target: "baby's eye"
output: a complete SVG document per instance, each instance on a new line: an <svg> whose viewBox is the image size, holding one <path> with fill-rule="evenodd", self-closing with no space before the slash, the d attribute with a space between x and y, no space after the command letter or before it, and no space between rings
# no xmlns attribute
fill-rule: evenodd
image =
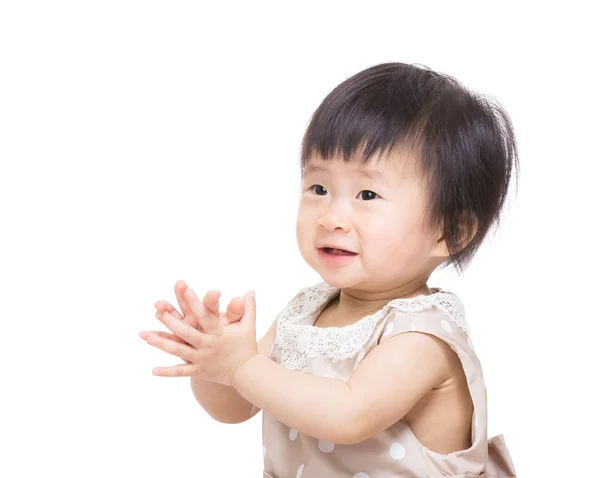
<svg viewBox="0 0 600 478"><path fill-rule="evenodd" d="M368 200L373 199L380 196L372 191L368 190L364 190L359 193L359 197L362 193L370 193L369 198ZM318 195L324 195L322 194L317 194L314 188L320 188L326 192L325 188L319 184L315 184L308 189L312 191L313 191Z"/></svg>
<svg viewBox="0 0 600 478"><path fill-rule="evenodd" d="M380 196L372 191L368 190L364 190L360 192L359 195L362 193L371 193L369 194L374 195L369 197L372 199L376 199L375 198L375 197L379 197L381 197Z"/></svg>
<svg viewBox="0 0 600 478"><path fill-rule="evenodd" d="M320 188L324 190L326 188L324 188L320 185L316 184L312 186L308 189L314 191L314 188ZM319 194L317 193L317 195L321 195Z"/></svg>

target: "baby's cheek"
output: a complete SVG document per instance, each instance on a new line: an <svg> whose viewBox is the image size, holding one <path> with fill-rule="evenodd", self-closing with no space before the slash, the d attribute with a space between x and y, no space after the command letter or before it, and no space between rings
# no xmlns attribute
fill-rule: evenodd
<svg viewBox="0 0 600 478"><path fill-rule="evenodd" d="M422 239L416 235L397 227L381 227L376 234L369 235L369 243L368 252L364 258L371 265L396 276L399 271L406 271L415 262L420 262Z"/></svg>

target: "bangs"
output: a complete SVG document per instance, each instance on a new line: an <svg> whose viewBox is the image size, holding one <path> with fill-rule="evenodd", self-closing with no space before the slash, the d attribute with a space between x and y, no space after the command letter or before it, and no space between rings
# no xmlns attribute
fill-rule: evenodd
<svg viewBox="0 0 600 478"><path fill-rule="evenodd" d="M335 158L342 158L344 162L366 165L372 161L375 156L389 156L396 151L414 151L419 144L425 120L425 110L415 91L407 90L399 85L412 84L402 77L405 72L398 70L397 65L389 64L389 68L372 67L347 80L334 89L315 111L303 138L301 152L301 176L310 159L317 157L325 161Z"/></svg>

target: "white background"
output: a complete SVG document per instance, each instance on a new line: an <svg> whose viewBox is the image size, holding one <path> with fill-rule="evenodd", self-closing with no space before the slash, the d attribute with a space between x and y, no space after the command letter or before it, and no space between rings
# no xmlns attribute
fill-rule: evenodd
<svg viewBox="0 0 600 478"><path fill-rule="evenodd" d="M462 278L449 270L435 273L428 284L456 292L462 298L488 386L489 437L503 433L520 477L592 476L597 468L599 395L591 390L597 378L598 280L598 96L597 24L586 1L536 8L508 2L478 3L357 2L236 3L129 1L0 3L0 292L1 312L0 477L127 477L140 476L259 477L262 469L261 415L237 426L214 422L194 400L187 378L154 377L152 368L182 362L147 344L137 335L143 329L166 330L154 316L154 302L162 298L175 303L173 284L183 278L197 293L221 289L223 309L232 297L256 289L259 337L298 289L322 280L303 262L296 244L295 223L299 192L299 144L313 110L336 85L364 68L387 61L419 63L455 77L469 87L498 99L512 117L519 144L522 172L517 192L514 181L501 223Z"/></svg>

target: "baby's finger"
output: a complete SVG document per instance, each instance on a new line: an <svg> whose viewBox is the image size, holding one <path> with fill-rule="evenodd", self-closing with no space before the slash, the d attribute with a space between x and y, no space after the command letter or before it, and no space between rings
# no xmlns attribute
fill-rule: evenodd
<svg viewBox="0 0 600 478"><path fill-rule="evenodd" d="M157 376L172 377L181 377L185 376L188 377L194 376L198 374L195 364L188 363L190 364L183 364L167 367L158 367L153 369L153 374Z"/></svg>
<svg viewBox="0 0 600 478"><path fill-rule="evenodd" d="M155 317L160 320L160 314L164 314L166 312L170 313L174 317L179 320L181 320L188 325L202 331L202 329L194 316L190 315L183 317L171 304L166 301L158 301L155 305L157 311Z"/></svg>
<svg viewBox="0 0 600 478"><path fill-rule="evenodd" d="M232 299L227 308L226 313L226 319L228 323L232 323L236 322L240 320L244 313L245 305L244 307L244 302L242 298L237 296Z"/></svg>
<svg viewBox="0 0 600 478"><path fill-rule="evenodd" d="M165 312L169 313L174 317L179 320L181 320L185 323L199 330L199 325L197 321L193 315L189 315L184 317L172 306L166 301L160 301L155 304L155 306L157 309L156 315L154 316L160 320L160 315L164 314Z"/></svg>
<svg viewBox="0 0 600 478"><path fill-rule="evenodd" d="M161 331L156 331L144 331L140 332L139 336L147 342L153 335L157 335L163 338L167 339L172 340L181 344L190 345L190 344L176 335L169 333Z"/></svg>
<svg viewBox="0 0 600 478"><path fill-rule="evenodd" d="M203 330L200 324L196 318L192 315L188 315L183 318L183 322L192 327L200 331L204 331Z"/></svg>
<svg viewBox="0 0 600 478"><path fill-rule="evenodd" d="M192 289L188 287L185 292L185 296L190 308L192 309L192 313L198 321L201 327L207 334L216 335L220 335L221 331L221 325L218 317L215 317L213 313L207 310L203 301L199 299Z"/></svg>
<svg viewBox="0 0 600 478"><path fill-rule="evenodd" d="M162 312L166 311L168 312L176 318L178 319L182 319L183 317L176 308L167 301L163 300L162 300L155 302L155 308L156 308L158 312Z"/></svg>
<svg viewBox="0 0 600 478"><path fill-rule="evenodd" d="M203 300L205 306L207 310L218 318L220 316L219 309L219 299L221 295L220 291L216 290L211 290L206 293Z"/></svg>
<svg viewBox="0 0 600 478"><path fill-rule="evenodd" d="M189 316L193 315L192 311L184 297L184 292L188 289L187 285L184 280L180 280L176 282L174 290L175 290L175 294L183 316Z"/></svg>
<svg viewBox="0 0 600 478"><path fill-rule="evenodd" d="M187 342L193 347L197 349L202 348L202 341L206 339L203 338L204 333L186 324L181 320L176 319L168 313L166 311L159 319L169 330ZM196 307L194 303L192 307Z"/></svg>
<svg viewBox="0 0 600 478"><path fill-rule="evenodd" d="M151 334L147 340L148 344L160 349L183 360L187 363L192 363L198 351L192 346L186 343L181 343L166 339L157 335Z"/></svg>
<svg viewBox="0 0 600 478"><path fill-rule="evenodd" d="M173 334L162 331L159 331L153 330L151 331L144 331L140 332L140 337L147 341L149 337L153 334L157 335L163 338L173 340L179 339L179 337Z"/></svg>
<svg viewBox="0 0 600 478"><path fill-rule="evenodd" d="M202 331L202 330L194 316L188 316L183 318L179 318L176 320L180 320L186 324L197 329L197 330ZM170 313L165 311L160 311L155 314L155 317L164 323L162 316L166 313ZM178 342L183 344L187 344L187 342L181 338L173 334L169 334L172 335L172 339Z"/></svg>

